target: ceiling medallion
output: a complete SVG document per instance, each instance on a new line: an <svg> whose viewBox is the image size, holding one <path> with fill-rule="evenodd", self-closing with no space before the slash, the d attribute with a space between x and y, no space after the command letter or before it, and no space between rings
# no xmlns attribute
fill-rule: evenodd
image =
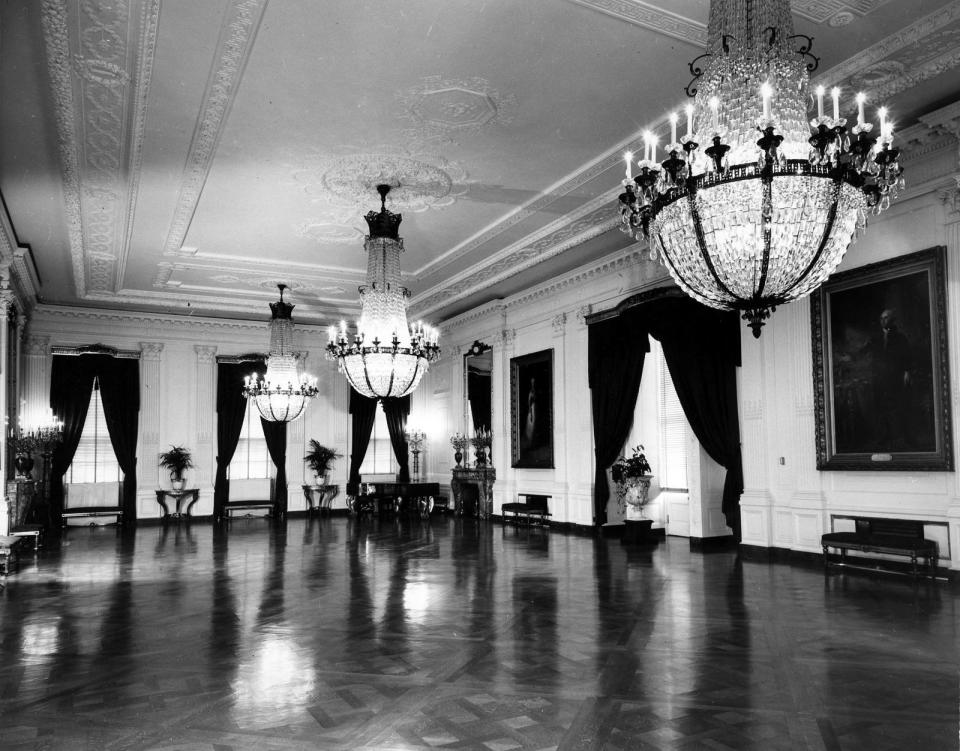
<svg viewBox="0 0 960 751"><path fill-rule="evenodd" d="M476 77L457 79L431 76L422 79L418 84L399 94L398 98L404 110L404 117L414 124L405 132L412 137L428 141L453 135L475 133L490 126L509 124L513 119L517 99L511 94L503 94L493 87L487 79Z"/></svg>
<svg viewBox="0 0 960 751"><path fill-rule="evenodd" d="M448 206L468 191L466 172L458 165L436 155L422 154L398 154L393 150L384 147L364 153L320 156L294 172L294 178L312 200L324 206L357 208L365 205L372 187L381 184L392 185L390 196L391 207L398 210L417 212Z"/></svg>
<svg viewBox="0 0 960 751"><path fill-rule="evenodd" d="M353 341L349 341L345 322L341 321L340 330L330 326L327 358L337 361L339 369L358 393L371 398L402 397L413 392L432 361L439 357L438 331L419 322L408 327L406 311L409 292L401 283L399 256L404 244L398 233L402 216L386 209L386 197L391 188L388 184L376 186L381 198L381 212L370 211L364 216L370 230L364 248L369 253L367 283L360 288L362 311Z"/></svg>
<svg viewBox="0 0 960 751"><path fill-rule="evenodd" d="M881 107L878 130L864 119L864 95L857 95L858 119L851 128L840 115L839 88L832 89L832 118L824 113L824 87L816 89L817 116L807 123L807 80L819 61L810 54L812 39L794 34L789 0L716 0L710 7L708 52L689 64L694 77L686 92L695 99L686 109L686 134L678 139L678 114L670 115L671 131L664 161L658 162L656 137L646 134L646 151L634 177L632 155L627 154L627 172L620 204L622 229L636 239L647 238L652 256L659 256L680 288L699 302L719 309L740 311L758 338L763 324L777 306L807 295L823 283L841 261L855 233L865 227L866 215L884 210L902 185L899 151L892 146L894 128Z"/></svg>

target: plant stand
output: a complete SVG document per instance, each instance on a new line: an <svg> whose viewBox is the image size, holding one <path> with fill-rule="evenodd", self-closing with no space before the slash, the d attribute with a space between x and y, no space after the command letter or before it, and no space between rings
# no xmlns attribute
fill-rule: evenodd
<svg viewBox="0 0 960 751"><path fill-rule="evenodd" d="M652 529L653 519L625 519L623 534L621 538L621 544L638 544L657 543L659 538L653 534Z"/></svg>

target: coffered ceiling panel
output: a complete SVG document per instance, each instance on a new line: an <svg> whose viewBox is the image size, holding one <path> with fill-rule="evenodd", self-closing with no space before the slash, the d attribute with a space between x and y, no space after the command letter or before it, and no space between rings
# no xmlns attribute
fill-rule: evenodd
<svg viewBox="0 0 960 751"><path fill-rule="evenodd" d="M666 112L681 105L689 61L702 51L708 8L706 0L646 3L639 0L433 0L322 2L306 0L10 0L0 5L0 92L6 105L0 112L0 186L16 241L36 263L39 296L47 303L261 318L278 282L289 285L299 319L321 323L355 313L365 270L363 213L377 207L376 183L393 183L389 207L404 214L405 252L401 261L416 311L437 320L596 258L627 244L615 227L620 155L646 127L662 127ZM960 62L960 0L798 0L794 5L798 32L816 37L814 52L823 58L814 78L887 98L901 124L958 97L956 67Z"/></svg>

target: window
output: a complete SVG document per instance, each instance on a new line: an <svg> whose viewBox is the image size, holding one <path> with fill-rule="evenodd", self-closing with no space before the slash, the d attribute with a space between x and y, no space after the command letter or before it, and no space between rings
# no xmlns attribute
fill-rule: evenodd
<svg viewBox="0 0 960 751"><path fill-rule="evenodd" d="M106 483L119 481L122 474L113 449L104 417L102 400L100 396L98 379L95 380L79 444L67 475L67 482L72 483Z"/></svg>
<svg viewBox="0 0 960 751"><path fill-rule="evenodd" d="M228 469L229 479L256 479L270 477L272 465L263 432L259 413L252 400L247 400L242 429L237 447Z"/></svg>
<svg viewBox="0 0 960 751"><path fill-rule="evenodd" d="M378 401L376 409L376 415L373 429L364 460L360 468L360 474L385 474L396 473L398 469L395 462L386 419L382 406Z"/></svg>
<svg viewBox="0 0 960 751"><path fill-rule="evenodd" d="M661 488L682 491L688 490L686 456L687 422L675 390L666 362L658 343L651 348L656 350L658 367L658 408L659 442L660 446L658 471Z"/></svg>

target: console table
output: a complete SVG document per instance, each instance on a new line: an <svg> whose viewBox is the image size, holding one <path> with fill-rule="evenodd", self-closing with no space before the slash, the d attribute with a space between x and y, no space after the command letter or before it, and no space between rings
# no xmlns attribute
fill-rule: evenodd
<svg viewBox="0 0 960 751"><path fill-rule="evenodd" d="M199 499L199 488L195 488L178 491L162 489L155 491L158 504L162 507L163 513L163 522L172 519L190 518L190 511L192 507ZM167 504L167 498L171 498L175 500L175 511L171 512ZM185 508L183 506L184 499L190 499Z"/></svg>
<svg viewBox="0 0 960 751"><path fill-rule="evenodd" d="M327 511L328 513L332 511L332 503L340 491L340 485L313 485L303 484L302 488L308 508L308 514L316 510L320 512Z"/></svg>
<svg viewBox="0 0 960 751"><path fill-rule="evenodd" d="M492 488L496 478L496 470L491 466L479 466L470 468L462 467L456 467L452 469L452 476L451 487L454 499L455 512L457 516L463 516L463 487L472 485L478 488L478 502L476 506L476 516L483 519L487 519L492 515L493 507Z"/></svg>

